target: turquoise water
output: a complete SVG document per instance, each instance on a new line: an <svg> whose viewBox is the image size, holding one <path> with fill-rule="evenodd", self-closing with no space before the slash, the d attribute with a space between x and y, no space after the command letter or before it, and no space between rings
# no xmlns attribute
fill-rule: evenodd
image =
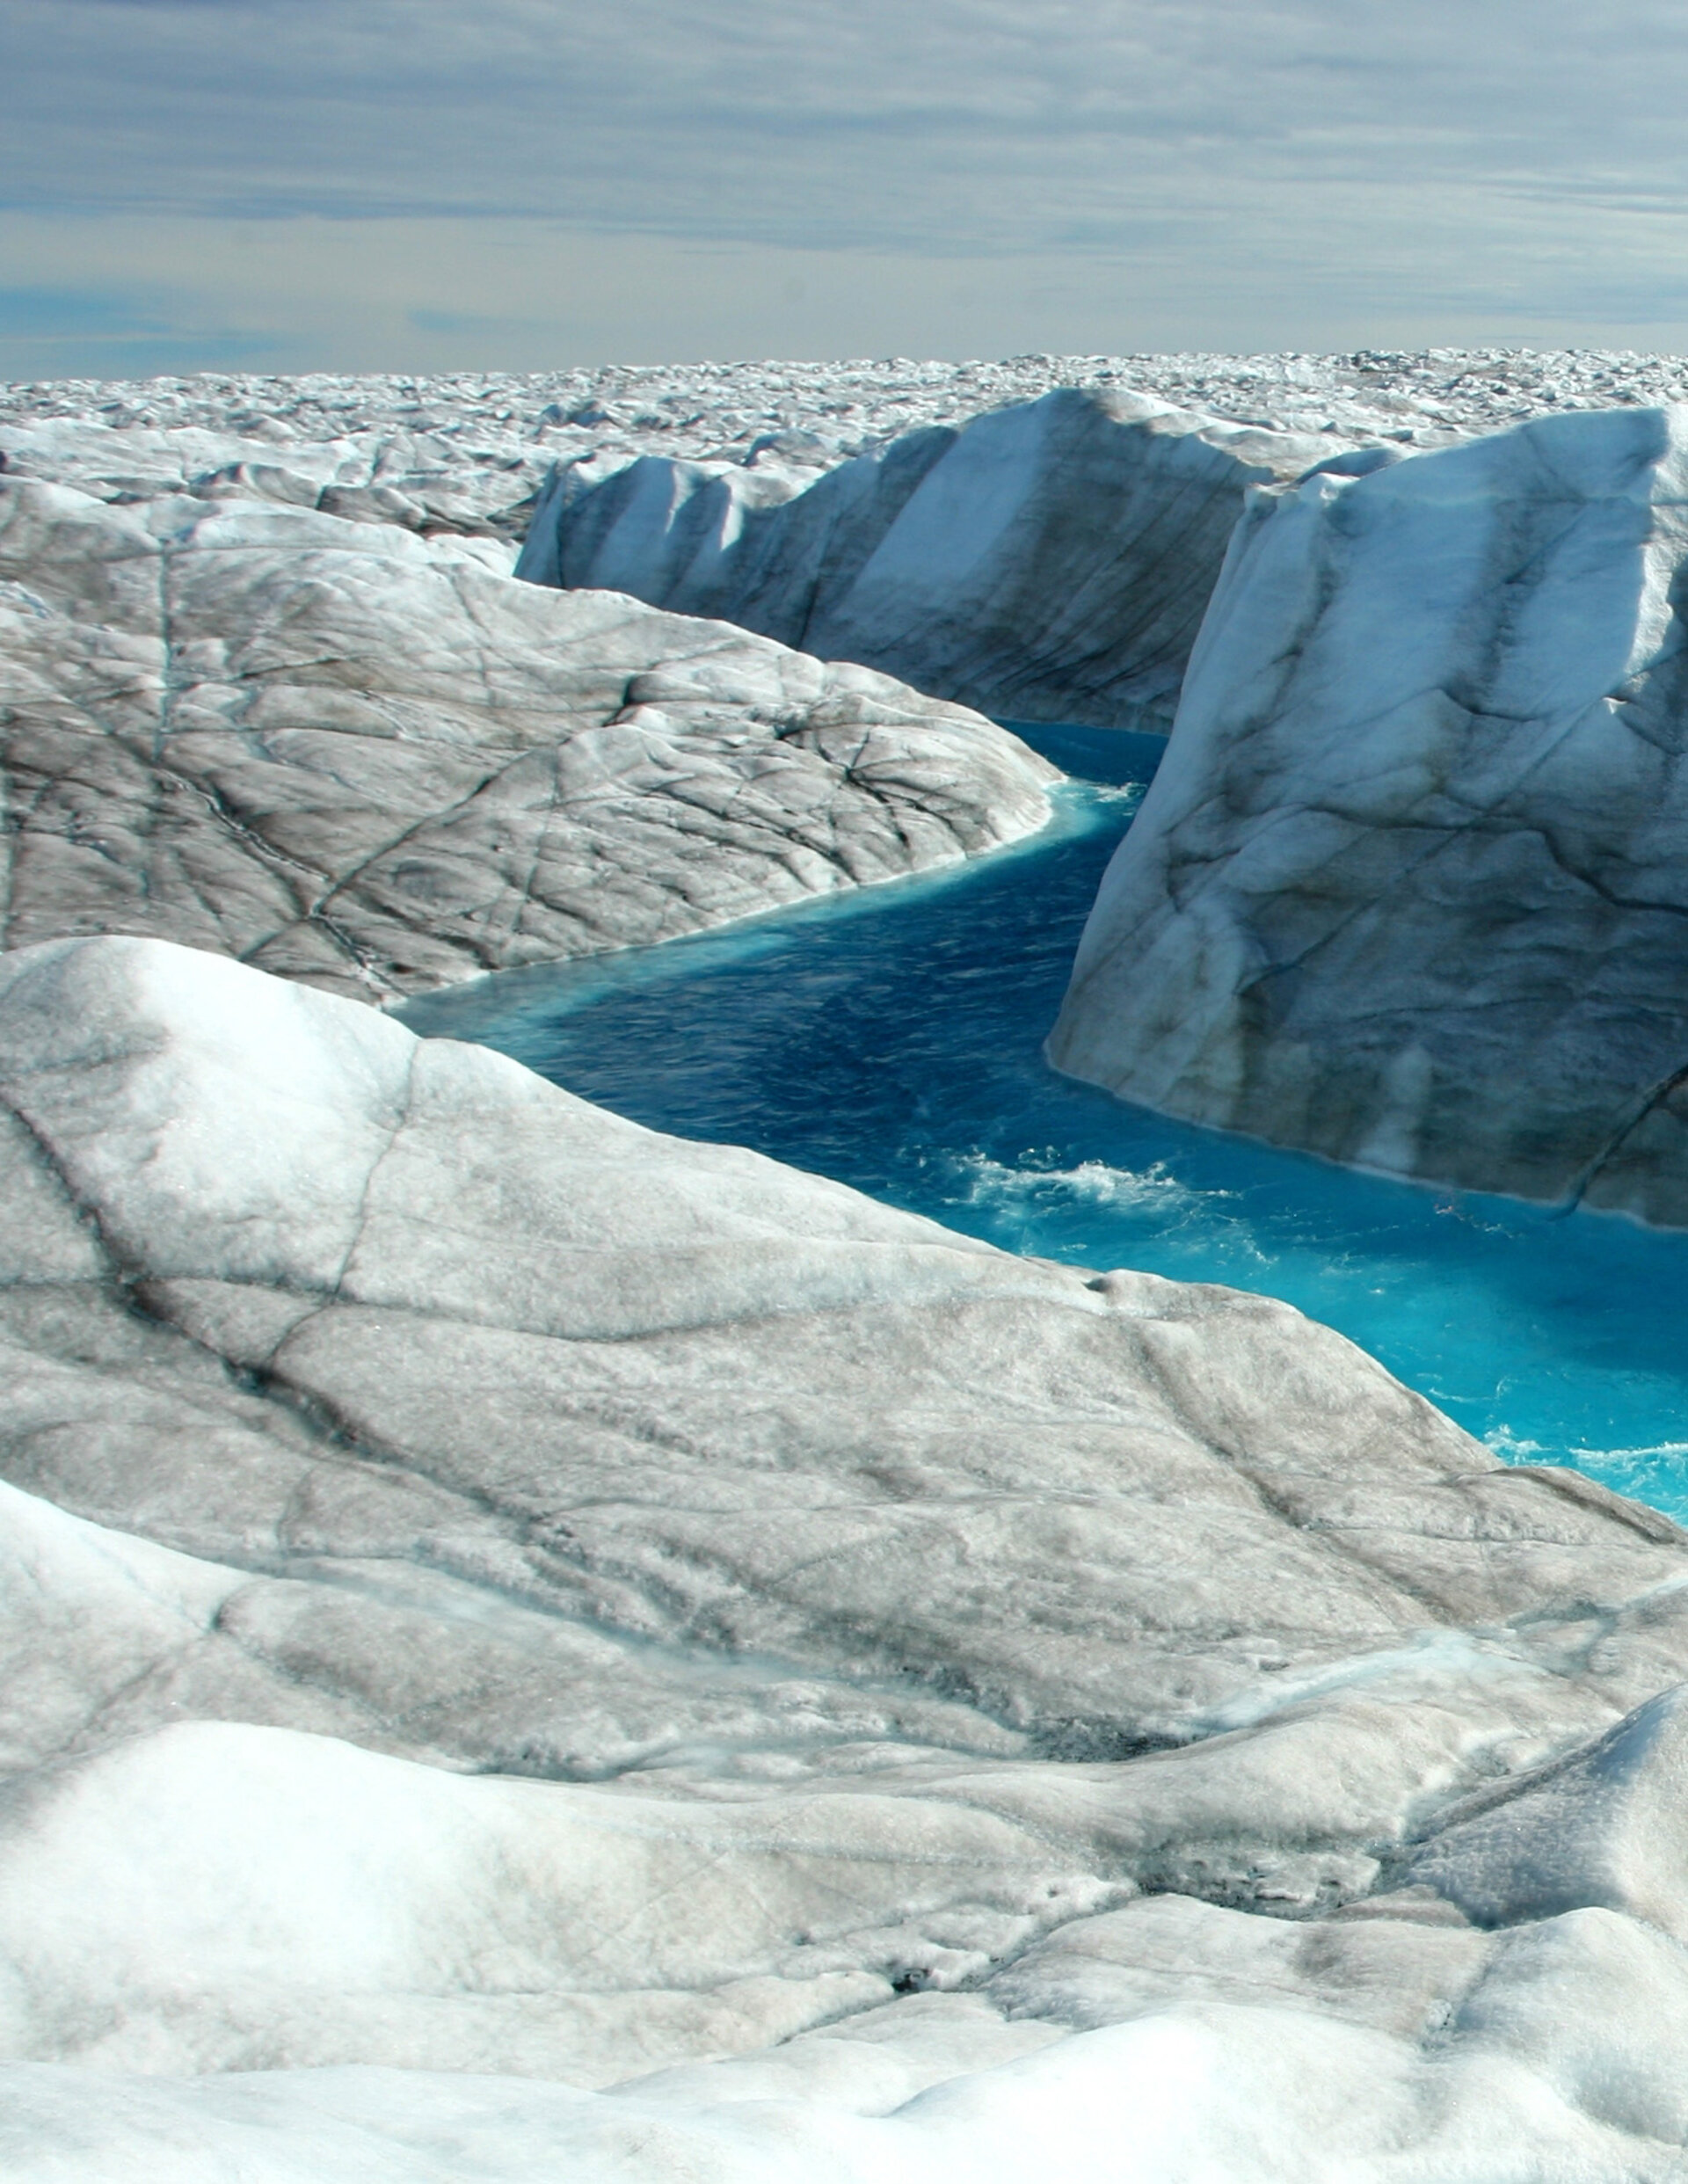
<svg viewBox="0 0 1688 2184"><path fill-rule="evenodd" d="M483 1040L587 1097L662 1131L748 1145L1011 1249L1101 1270L1119 1264L1269 1292L1341 1329L1505 1457L1575 1465L1688 1521L1688 1240L1589 1212L1563 1217L1502 1198L1420 1190L1168 1120L1057 1076L1041 1059L1086 912L1160 749L1153 739L1039 728L1022 731L1072 775L1055 826L1031 843L938 878L911 881L586 965L509 974L410 1006L415 1029Z"/></svg>

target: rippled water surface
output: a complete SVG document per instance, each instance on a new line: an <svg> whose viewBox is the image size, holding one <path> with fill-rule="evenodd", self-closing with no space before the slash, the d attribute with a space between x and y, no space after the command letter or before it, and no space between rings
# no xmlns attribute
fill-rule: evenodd
<svg viewBox="0 0 1688 2184"><path fill-rule="evenodd" d="M1346 1332L1500 1452L1526 1461L1573 1463L1688 1520L1688 1240L1596 1214L1561 1217L1509 1200L1401 1185L1162 1118L1056 1076L1041 1054L1102 870L1134 809L1159 746L1150 739L1043 728L1022 732L1073 775L1056 826L1035 842L939 878L907 882L741 925L724 933L560 969L509 974L410 1006L415 1029L480 1040L637 1121L680 1134L745 1144L1012 1249L1095 1268L1127 1265L1277 1294Z"/></svg>

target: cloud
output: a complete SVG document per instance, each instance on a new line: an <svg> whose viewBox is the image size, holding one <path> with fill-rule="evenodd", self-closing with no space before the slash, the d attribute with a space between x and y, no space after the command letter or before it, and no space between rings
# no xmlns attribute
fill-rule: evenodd
<svg viewBox="0 0 1688 2184"><path fill-rule="evenodd" d="M1491 0L1458 11L1444 0L8 0L0 25L9 125L0 138L0 203L38 218L302 223L484 223L513 268L509 290L467 303L447 285L411 292L397 317L418 333L513 339L544 318L531 301L555 229L734 252L746 267L807 253L896 266L1048 266L1063 293L1092 281L1096 343L1124 324L1240 346L1384 338L1409 324L1451 341L1534 328L1594 340L1683 318L1679 266L1688 212L1688 40L1679 16L1650 0Z"/></svg>
<svg viewBox="0 0 1688 2184"><path fill-rule="evenodd" d="M0 193L9 203L229 212L570 217L600 228L723 236L775 244L1021 250L1080 230L1104 241L1139 213L1173 201L1219 211L1241 191L1311 183L1529 188L1546 200L1618 189L1688 206L1688 154L1679 120L1688 87L1688 39L1648 0L1613 0L1598 13L1568 0L1493 0L1455 15L1445 0L1306 0L1299 7L1204 0L12 0L7 10L10 122L0 154Z"/></svg>

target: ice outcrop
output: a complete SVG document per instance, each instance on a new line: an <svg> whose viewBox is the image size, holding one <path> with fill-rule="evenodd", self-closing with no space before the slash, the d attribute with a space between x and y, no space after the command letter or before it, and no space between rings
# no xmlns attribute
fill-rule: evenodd
<svg viewBox="0 0 1688 2184"><path fill-rule="evenodd" d="M829 659L859 660L999 717L1165 728L1229 537L1249 486L1291 480L1321 462L1343 462L1343 442L1219 423L1125 391L1064 389L956 426L930 426L821 473L773 459L702 464L651 455L603 475L594 467L561 466L541 498L516 572L537 584L614 588L685 613L720 616Z"/></svg>
<svg viewBox="0 0 1688 2184"><path fill-rule="evenodd" d="M369 1000L413 993L486 970L655 940L801 899L950 863L1040 827L1053 770L994 725L859 668L826 666L765 640L602 594L553 595L509 579L503 550L473 539L433 541L295 506L162 493L118 504L69 486L0 477L0 758L9 821L0 926L10 946L67 933L125 931L176 939Z"/></svg>
<svg viewBox="0 0 1688 2184"><path fill-rule="evenodd" d="M0 1827L0 2155L8 2176L401 2177L648 2174L1006 2177L1054 2144L1070 2173L1225 2178L1676 2178L1688 2140L1675 2028L1688 2021L1688 1889L1675 1856L1676 1685L1688 1663L1688 1542L1655 1515L1567 1475L1506 1468L1340 1338L1260 1298L1019 1260L742 1151L662 1139L586 1105L499 1058L200 951L116 937L47 943L0 958L0 1310L11 1399L0 1438L0 1656L7 1669ZM1551 1898L1524 1887L1553 1832L1571 1843Z"/></svg>
<svg viewBox="0 0 1688 2184"><path fill-rule="evenodd" d="M542 445L507 445L488 449L473 408L441 430L419 429L418 418L379 421L356 413L317 419L317 432L307 437L246 404L200 422L141 422L120 404L120 422L46 403L8 417L0 395L0 468L11 477L69 486L119 506L183 494L213 503L234 500L314 509L353 521L385 523L427 535L458 535L499 542L501 560L524 534L549 461Z"/></svg>
<svg viewBox="0 0 1688 2184"><path fill-rule="evenodd" d="M1059 1067L1163 1110L1406 1176L1624 1210L1660 1223L1688 1225L1688 796L1681 597L1688 550L1688 411L1670 408L1552 419L1352 478L1321 475L1288 496L1258 499L1239 531L1197 647L1166 761L1100 891L1049 1052Z"/></svg>
<svg viewBox="0 0 1688 2184"><path fill-rule="evenodd" d="M1590 1748L1522 1780L1488 1788L1445 1821L1408 1868L1415 1881L1429 1884L1485 1924L1512 1924L1591 1904L1628 1911L1688 1942L1688 1901L1681 1883L1688 1865L1683 1837L1688 1775L1688 1689L1678 1685L1641 1706Z"/></svg>

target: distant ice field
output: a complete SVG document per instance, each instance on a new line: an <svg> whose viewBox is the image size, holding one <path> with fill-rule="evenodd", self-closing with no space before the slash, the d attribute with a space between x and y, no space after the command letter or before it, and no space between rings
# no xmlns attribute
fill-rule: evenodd
<svg viewBox="0 0 1688 2184"><path fill-rule="evenodd" d="M1041 1054L1101 873L1152 772L1159 741L1102 732L1022 727L1018 732L1072 775L1052 826L1029 843L941 877L901 882L688 940L555 969L506 974L411 1004L403 1013L414 1029L490 1044L585 1097L673 1134L750 1146L1015 1251L1102 1269L1123 1265L1273 1294L1345 1332L1509 1460L1573 1466L1688 1522L1688 1236L1650 1232L1623 1219L1399 1183L1164 1118L1056 1075Z"/></svg>
<svg viewBox="0 0 1688 2184"><path fill-rule="evenodd" d="M834 361L753 360L591 367L536 374L267 375L213 373L135 381L62 380L0 385L0 451L18 428L74 426L74 464L114 475L127 466L150 491L171 461L203 468L232 457L197 447L193 435L235 435L267 445L269 462L324 471L338 486L394 485L431 472L484 508L520 504L555 462L594 461L608 469L646 453L702 461L824 468L926 425L959 425L982 411L1067 386L1123 389L1243 425L1429 447L1553 411L1688 401L1688 358L1621 352L1435 349L1418 352L1023 357L961 362L899 358ZM50 430L13 464L34 474L63 475L67 452ZM103 449L85 444L90 424L120 435Z"/></svg>

